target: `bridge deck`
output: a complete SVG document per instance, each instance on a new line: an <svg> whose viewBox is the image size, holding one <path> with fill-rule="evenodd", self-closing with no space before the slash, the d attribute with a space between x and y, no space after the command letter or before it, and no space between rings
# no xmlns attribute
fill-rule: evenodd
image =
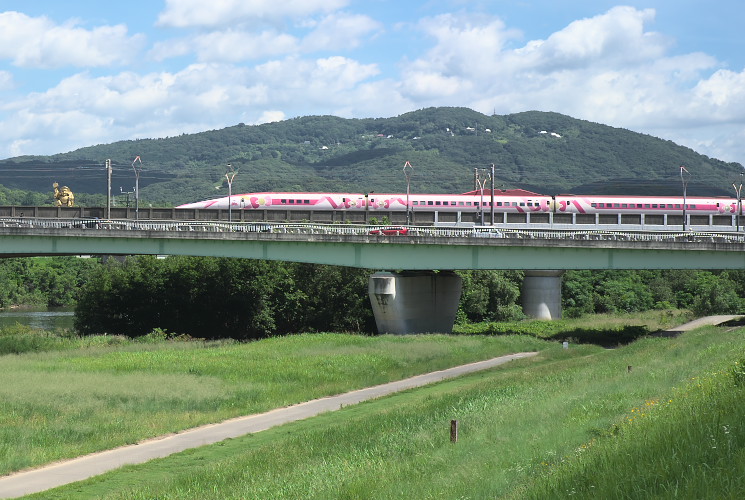
<svg viewBox="0 0 745 500"><path fill-rule="evenodd" d="M334 224L213 223L174 221L124 221L37 219L0 219L0 255L7 256L104 254L199 255L294 261L376 269L723 269L745 269L745 232L681 232L558 230L523 230L489 226L465 228L407 227L407 235L390 235L370 234L378 227Z"/></svg>

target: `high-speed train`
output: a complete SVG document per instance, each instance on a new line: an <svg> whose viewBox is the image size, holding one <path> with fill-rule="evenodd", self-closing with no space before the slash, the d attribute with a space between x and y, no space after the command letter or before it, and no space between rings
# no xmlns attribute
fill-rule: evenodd
<svg viewBox="0 0 745 500"><path fill-rule="evenodd" d="M483 195L478 191L459 194L398 194L369 193L265 192L240 194L180 205L175 208L196 209L228 209L229 199L231 208L237 210L311 210L354 211L406 211L407 201L411 211L465 212L472 211L492 211L492 195L486 189ZM679 214L683 209L684 197L585 195L542 195L518 189L494 192L494 212L501 213L552 212L556 213L609 214ZM722 197L685 197L686 212L692 215L736 215L740 209L737 199Z"/></svg>

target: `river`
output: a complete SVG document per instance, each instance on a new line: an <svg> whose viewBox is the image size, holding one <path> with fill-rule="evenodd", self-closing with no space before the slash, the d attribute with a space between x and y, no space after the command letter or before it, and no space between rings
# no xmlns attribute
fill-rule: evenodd
<svg viewBox="0 0 745 500"><path fill-rule="evenodd" d="M72 329L74 320L74 312L73 308L25 308L21 309L16 309L0 310L0 329L20 323L35 328L49 330L53 330L57 328L64 329Z"/></svg>

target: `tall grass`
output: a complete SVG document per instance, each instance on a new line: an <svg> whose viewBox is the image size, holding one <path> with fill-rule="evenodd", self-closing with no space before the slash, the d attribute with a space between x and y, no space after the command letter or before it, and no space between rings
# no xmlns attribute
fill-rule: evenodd
<svg viewBox="0 0 745 500"><path fill-rule="evenodd" d="M558 463L547 464L547 471L534 482L527 484L510 497L535 499L577 497L582 498L651 498L740 499L745 491L745 431L745 387L743 383L743 359L735 362L732 368L695 377L665 398L650 399L631 409L625 419L613 425L601 439L593 439L583 444Z"/></svg>
<svg viewBox="0 0 745 500"><path fill-rule="evenodd" d="M496 369L365 403L311 419L111 473L89 481L43 494L40 498L181 499L302 498L419 498L666 498L704 498L726 498L743 486L739 474L743 462L742 419L743 387L735 387L730 370L745 352L745 331L711 327L672 338L645 338L612 351L589 345L562 349L554 344L535 358L516 361ZM449 442L449 420L460 420L459 442ZM679 438L686 442L678 448L669 444ZM696 477L687 485L686 473Z"/></svg>
<svg viewBox="0 0 745 500"><path fill-rule="evenodd" d="M530 335L550 340L569 339L580 340L591 343L625 343L647 334L671 328L689 321L693 319L692 312L685 310L652 310L640 313L597 314L574 318L566 318L558 320L532 320L501 322L486 322L455 326L454 333L461 334L495 335L508 334Z"/></svg>
<svg viewBox="0 0 745 500"><path fill-rule="evenodd" d="M113 447L233 417L260 412L304 401L512 352L534 350L545 347L546 343L535 339L513 336L504 338L432 336L394 337L390 336L370 337L329 334L318 334L269 339L246 344L212 344L200 342L135 342L119 339L119 345L93 345L77 349L67 348L75 342L87 342L91 339L59 339L63 350L0 356L0 474Z"/></svg>

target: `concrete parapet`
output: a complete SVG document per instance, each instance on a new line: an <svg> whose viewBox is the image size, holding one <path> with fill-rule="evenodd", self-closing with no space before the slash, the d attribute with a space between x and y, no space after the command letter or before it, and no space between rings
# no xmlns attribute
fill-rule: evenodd
<svg viewBox="0 0 745 500"><path fill-rule="evenodd" d="M554 319L560 319L562 314L561 303L561 290L563 270L526 270L522 290L522 298L523 312L528 316L537 319L549 320Z"/></svg>
<svg viewBox="0 0 745 500"><path fill-rule="evenodd" d="M400 272L377 272L370 277L368 290L379 333L403 334L422 333L451 333L454 323L459 303L462 285L462 280L457 274L448 271L434 272L430 271Z"/></svg>

